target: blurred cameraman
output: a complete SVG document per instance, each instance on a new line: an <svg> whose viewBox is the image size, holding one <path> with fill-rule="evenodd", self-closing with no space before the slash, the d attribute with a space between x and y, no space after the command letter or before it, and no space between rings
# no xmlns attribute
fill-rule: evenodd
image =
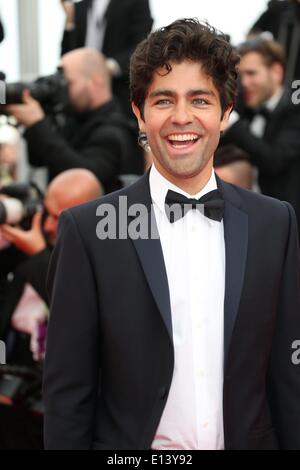
<svg viewBox="0 0 300 470"><path fill-rule="evenodd" d="M63 210L98 197L102 195L102 189L97 179L90 171L82 169L74 169L61 173L50 184L44 199L44 214L37 212L33 218L31 228L26 231L20 228L0 224L0 233L12 246L0 251L0 338L5 340L7 345L7 358L9 363L28 366L34 363L30 349L30 340L34 355L34 359L39 359L39 352L34 342L37 324L47 319L48 307L48 299L46 291L46 276L50 257L56 238L58 218Z"/></svg>
<svg viewBox="0 0 300 470"><path fill-rule="evenodd" d="M28 90L23 91L23 104L6 105L6 111L17 119L26 129L24 136L27 142L29 162L34 166L47 166L50 180L61 172L71 168L85 168L93 172L102 184L106 193L119 187L118 176L123 173L141 174L143 170L143 161L137 157L137 145L133 136L133 130L127 118L123 116L118 104L112 95L110 77L103 55L94 49L82 48L70 52L64 55L61 60L61 69L65 79L68 83L69 107L65 123L61 130L56 129L47 117L40 103L30 95Z"/></svg>

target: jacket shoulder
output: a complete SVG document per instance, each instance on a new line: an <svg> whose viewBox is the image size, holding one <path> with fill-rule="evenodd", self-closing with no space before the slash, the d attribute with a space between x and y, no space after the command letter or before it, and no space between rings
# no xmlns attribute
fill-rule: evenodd
<svg viewBox="0 0 300 470"><path fill-rule="evenodd" d="M294 215L294 208L287 202L249 190L237 186L229 183L222 182L223 187L226 188L226 193L230 195L228 199L232 200L239 201L241 209L245 211L249 216L254 218L257 221L263 221L266 223L270 223L275 224L278 220L278 223L283 223L289 220L290 214Z"/></svg>

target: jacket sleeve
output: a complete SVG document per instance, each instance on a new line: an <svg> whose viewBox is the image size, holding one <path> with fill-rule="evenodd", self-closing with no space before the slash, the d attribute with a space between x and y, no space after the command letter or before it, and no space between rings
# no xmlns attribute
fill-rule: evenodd
<svg viewBox="0 0 300 470"><path fill-rule="evenodd" d="M250 30L248 34L255 34L260 33L266 31L270 31L270 23L272 19L271 17L270 19L270 13L269 9L262 13L262 14L253 25Z"/></svg>
<svg viewBox="0 0 300 470"><path fill-rule="evenodd" d="M266 174L273 175L278 175L288 167L292 161L300 158L300 140L299 136L300 120L300 112L290 113L282 123L279 130L271 141L268 141L264 138L257 137L251 133L247 120L241 119L234 124L225 133L221 141L221 145L232 143L236 145L248 153L253 164Z"/></svg>
<svg viewBox="0 0 300 470"><path fill-rule="evenodd" d="M48 289L51 302L43 385L45 410L44 427L45 449L88 449L92 447L93 429L98 383L98 374L100 366L99 351L99 313L97 307L96 288L89 259L74 218L70 211L66 211L61 216L59 225L58 238L51 260L48 276Z"/></svg>
<svg viewBox="0 0 300 470"><path fill-rule="evenodd" d="M46 166L54 175L72 168L85 168L93 172L98 178L104 184L113 180L120 171L122 147L120 139L116 138L117 132L111 126L102 126L102 128L94 130L93 134L85 143L81 150L74 150L68 143L51 125L47 118L45 118L34 125L27 130L24 135L28 145L28 154L30 163L35 166Z"/></svg>
<svg viewBox="0 0 300 470"><path fill-rule="evenodd" d="M131 20L126 22L126 27L128 30L128 40L126 43L126 47L122 49L116 54L112 58L116 60L120 67L123 74L127 76L129 67L130 58L136 47L139 42L146 38L151 30L152 25L153 21L151 15L149 5L149 0L135 0L131 2L131 9L128 13L128 17Z"/></svg>
<svg viewBox="0 0 300 470"><path fill-rule="evenodd" d="M269 372L268 393L270 398L273 423L278 436L281 449L300 449L300 377L300 365L293 362L293 343L300 340L300 276L299 245L297 233L297 225L294 210L288 203L284 203L287 209L289 230L283 269L276 326L274 333Z"/></svg>

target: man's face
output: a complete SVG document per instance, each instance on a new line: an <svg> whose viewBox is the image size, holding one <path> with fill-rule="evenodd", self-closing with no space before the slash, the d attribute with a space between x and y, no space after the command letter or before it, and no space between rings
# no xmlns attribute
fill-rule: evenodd
<svg viewBox="0 0 300 470"><path fill-rule="evenodd" d="M221 131L225 129L230 110L226 111L222 118L222 113L219 94L211 79L203 72L199 63L189 61L185 61L179 64L171 63L172 71L166 75L165 69L157 70L148 91L144 106L144 120L138 110L133 104L134 109L139 121L140 130L146 132L153 155L155 165L164 176L174 182L196 176L208 166L212 167L212 158L219 141Z"/></svg>
<svg viewBox="0 0 300 470"><path fill-rule="evenodd" d="M84 112L88 110L90 101L89 92L90 83L89 79L85 76L76 64L66 62L63 66L63 70L64 76L68 83L68 89L70 102L75 111L80 112Z"/></svg>
<svg viewBox="0 0 300 470"><path fill-rule="evenodd" d="M259 54L255 52L249 52L242 57L241 59L239 71L244 99L246 105L251 108L255 108L261 105L266 101L273 96L276 91L277 86L280 84L280 78L278 75L278 64L270 66L267 66L264 62L263 57Z"/></svg>

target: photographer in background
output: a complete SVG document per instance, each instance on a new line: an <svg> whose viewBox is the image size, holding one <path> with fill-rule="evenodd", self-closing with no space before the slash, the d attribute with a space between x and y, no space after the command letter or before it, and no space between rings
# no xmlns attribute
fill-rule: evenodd
<svg viewBox="0 0 300 470"><path fill-rule="evenodd" d="M231 114L229 121L230 125L225 132L221 140L221 145L233 144L239 147L249 155L251 162L258 170L258 184L263 194L288 202L293 205L296 213L299 227L300 227L300 143L300 106L293 102L292 95L293 90L284 87L285 64L284 53L279 43L261 38L255 38L242 44L238 50L241 57L239 71L243 105Z"/></svg>
<svg viewBox="0 0 300 470"><path fill-rule="evenodd" d="M143 174L143 160L139 153L135 139L134 130L128 120L122 113L112 94L110 78L103 55L94 49L82 48L70 52L64 55L61 60L61 69L65 79L68 83L69 101L69 108L65 124L61 131L55 128L47 117L40 103L25 90L23 94L23 104L17 104L6 106L6 111L17 119L18 123L23 125L26 129L24 136L27 142L29 162L34 166L44 166L48 168L50 180L62 171L73 168L85 168L93 172L104 187L105 192L109 192L121 186L118 178L120 174Z"/></svg>
<svg viewBox="0 0 300 470"><path fill-rule="evenodd" d="M114 94L119 100L124 110L128 116L133 117L129 99L129 79L128 74L130 57L138 43L146 37L152 28L152 20L148 0L84 0L74 3L70 1L61 0L66 19L62 43L62 54L80 47L92 47L102 52L106 58L106 62L113 80L113 88Z"/></svg>
<svg viewBox="0 0 300 470"><path fill-rule="evenodd" d="M34 332L34 327L37 320L44 319L47 311L48 297L46 291L46 276L51 252L56 240L58 217L63 210L96 198L102 196L102 189L98 181L92 173L83 169L73 169L60 174L50 183L44 201L44 214L37 211L33 218L31 228L27 230L7 225L0 225L0 233L12 246L0 251L0 287L2 294L2 299L0 311L0 339L7 338L8 329L22 333L18 337L14 334L14 341L7 341L14 344L10 358L8 350L8 359L13 363L28 365L32 363L29 347L30 337Z"/></svg>

